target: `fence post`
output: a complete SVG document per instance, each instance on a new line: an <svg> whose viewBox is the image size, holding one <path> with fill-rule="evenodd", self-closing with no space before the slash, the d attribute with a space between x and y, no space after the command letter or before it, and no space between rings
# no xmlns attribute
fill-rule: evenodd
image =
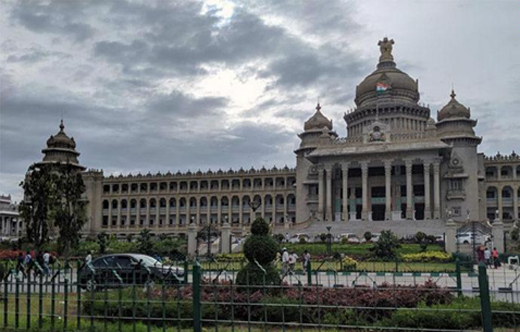
<svg viewBox="0 0 520 332"><path fill-rule="evenodd" d="M188 257L186 257L184 263L184 284L188 284L189 267L189 264Z"/></svg>
<svg viewBox="0 0 520 332"><path fill-rule="evenodd" d="M193 268L193 326L193 332L202 332L201 315L201 273L200 269L201 269L200 265L198 261L194 261Z"/></svg>
<svg viewBox="0 0 520 332"><path fill-rule="evenodd" d="M307 284L310 286L312 283L312 270L311 263L310 259L309 259L306 266L307 270Z"/></svg>
<svg viewBox="0 0 520 332"><path fill-rule="evenodd" d="M479 275L478 273L479 289L481 302L481 306L483 329L484 332L493 332L491 305L490 303L489 286L485 264L481 262L478 267Z"/></svg>
<svg viewBox="0 0 520 332"><path fill-rule="evenodd" d="M457 257L455 262L456 264L456 277L457 291L458 297L461 297L462 295L462 285L461 270L460 261L458 257Z"/></svg>

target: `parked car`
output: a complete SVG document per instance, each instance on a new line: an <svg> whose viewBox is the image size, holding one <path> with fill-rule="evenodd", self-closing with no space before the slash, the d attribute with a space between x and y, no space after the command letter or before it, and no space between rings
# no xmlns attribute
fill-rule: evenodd
<svg viewBox="0 0 520 332"><path fill-rule="evenodd" d="M295 234L291 237L290 238L288 242L291 243L300 243L301 239L304 239L307 243L312 242L310 237L306 234L302 233L299 233Z"/></svg>
<svg viewBox="0 0 520 332"><path fill-rule="evenodd" d="M457 240L458 244L471 244L473 240L472 232L467 232L463 233L460 233L456 235ZM474 236L474 242L477 244L484 244L490 241L491 239L490 235L480 233L475 231Z"/></svg>
<svg viewBox="0 0 520 332"><path fill-rule="evenodd" d="M340 233L341 240L346 239L348 243L360 243L361 241L356 234L352 233L342 233L341 235Z"/></svg>
<svg viewBox="0 0 520 332"><path fill-rule="evenodd" d="M89 266L85 265L79 270L79 278L80 284L83 289L92 290L99 288L106 288L130 285L134 283L141 285L149 283L162 282L170 284L181 283L184 275L184 269L180 267L168 265L164 265L156 259L147 255L137 254L114 254L112 255L107 255L94 259Z"/></svg>
<svg viewBox="0 0 520 332"><path fill-rule="evenodd" d="M437 235L436 234L435 239L437 243L442 242L446 241L445 240L445 238L444 234L439 234L441 235Z"/></svg>

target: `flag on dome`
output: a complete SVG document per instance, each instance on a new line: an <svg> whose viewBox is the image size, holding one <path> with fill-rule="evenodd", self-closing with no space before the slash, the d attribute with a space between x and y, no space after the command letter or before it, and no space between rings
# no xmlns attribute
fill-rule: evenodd
<svg viewBox="0 0 520 332"><path fill-rule="evenodd" d="M376 85L376 92L383 92L390 88L390 85L382 82L378 82Z"/></svg>

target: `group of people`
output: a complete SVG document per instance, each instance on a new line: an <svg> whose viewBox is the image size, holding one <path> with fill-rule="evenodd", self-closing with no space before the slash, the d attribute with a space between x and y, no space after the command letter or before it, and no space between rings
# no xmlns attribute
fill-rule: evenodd
<svg viewBox="0 0 520 332"><path fill-rule="evenodd" d="M279 255L279 260L281 258L283 275L290 274L294 273L295 266L298 261L299 257L294 251L289 251L284 247ZM311 258L310 253L306 249L302 256L302 267L305 272L306 270Z"/></svg>
<svg viewBox="0 0 520 332"><path fill-rule="evenodd" d="M480 262L485 263L488 268L493 268L497 269L500 265L499 254L495 246L492 251L488 247L484 246L480 246L476 249L477 253L477 256L479 264Z"/></svg>
<svg viewBox="0 0 520 332"><path fill-rule="evenodd" d="M54 258L47 250L42 254L38 253L34 259L30 251L28 251L24 254L22 251L18 254L17 263L16 269L17 273L21 273L25 276L27 276L27 273L31 268L34 264L35 260L42 268L44 276L50 276L50 266Z"/></svg>

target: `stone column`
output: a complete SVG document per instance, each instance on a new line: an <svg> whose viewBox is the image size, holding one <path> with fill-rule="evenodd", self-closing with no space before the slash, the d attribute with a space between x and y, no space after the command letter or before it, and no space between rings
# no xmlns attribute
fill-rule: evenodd
<svg viewBox="0 0 520 332"><path fill-rule="evenodd" d="M392 211L391 200L392 200L391 193L391 179L392 161L390 160L385 160L384 164L385 170L385 201L386 205L385 214L385 220L391 220Z"/></svg>
<svg viewBox="0 0 520 332"><path fill-rule="evenodd" d="M318 188L318 218L319 220L323 220L324 210L324 182L324 173L323 169L319 169L318 172L319 187Z"/></svg>
<svg viewBox="0 0 520 332"><path fill-rule="evenodd" d="M284 198L284 217L284 228L287 229L290 227L290 223L288 213L288 199L286 195ZM287 183L286 184L287 186Z"/></svg>
<svg viewBox="0 0 520 332"><path fill-rule="evenodd" d="M223 254L227 254L231 252L231 248L230 247L231 243L230 239L231 233L231 227L229 223L224 223L221 228L221 253Z"/></svg>
<svg viewBox="0 0 520 332"><path fill-rule="evenodd" d="M426 162L423 164L424 170L424 193L425 191L424 198L425 210L424 215L424 219L427 220L431 219L431 208L430 187L430 162Z"/></svg>
<svg viewBox="0 0 520 332"><path fill-rule="evenodd" d="M222 197L220 196L221 195L217 196L217 224L220 224L222 220L221 221L222 216L221 211L221 201ZM220 186L220 180L219 182L219 188Z"/></svg>
<svg viewBox="0 0 520 332"><path fill-rule="evenodd" d="M208 196L207 199L207 211L206 224L209 225L211 224L211 196Z"/></svg>
<svg viewBox="0 0 520 332"><path fill-rule="evenodd" d="M406 182L407 202L406 217L408 220L412 220L414 216L413 215L414 208L413 205L413 196L412 175L412 162L411 160L407 160L405 161L406 171Z"/></svg>
<svg viewBox="0 0 520 332"><path fill-rule="evenodd" d="M243 226L243 197L241 196L239 196L239 216L238 221L239 219L239 225L242 226Z"/></svg>
<svg viewBox="0 0 520 332"><path fill-rule="evenodd" d="M434 214L433 218L435 219L439 219L441 218L440 213L440 165L439 161L435 161L433 164L434 178Z"/></svg>
<svg viewBox="0 0 520 332"><path fill-rule="evenodd" d="M333 220L332 215L332 194L333 196L332 189L332 169L330 168L326 170L326 194L325 192L326 198L326 214L325 212L326 217L325 217L327 221L331 221Z"/></svg>
<svg viewBox="0 0 520 332"><path fill-rule="evenodd" d="M277 204L276 199L276 195L273 190L273 194L272 196L273 200L272 205L272 219L273 225L277 226L276 225L276 210Z"/></svg>
<svg viewBox="0 0 520 332"><path fill-rule="evenodd" d="M517 220L519 219L518 215L519 211L518 196L518 188L513 188L513 214L514 212L513 220Z"/></svg>
<svg viewBox="0 0 520 332"><path fill-rule="evenodd" d="M504 253L504 225L502 221L502 220L498 218L494 220L492 229L493 243L499 253Z"/></svg>
<svg viewBox="0 0 520 332"><path fill-rule="evenodd" d="M348 170L349 164L347 163L342 166L342 177L343 203L342 201L343 209L343 218L346 223L349 219L348 206L349 201L347 200L349 199L348 194Z"/></svg>
<svg viewBox="0 0 520 332"><path fill-rule="evenodd" d="M446 223L445 240L445 244L446 252L449 253L453 253L457 252L457 240L456 236L457 232L457 225L454 220L450 218L451 219L448 219Z"/></svg>
<svg viewBox="0 0 520 332"><path fill-rule="evenodd" d="M498 194L498 209L499 213L498 215L498 219L503 220L503 198L502 200L503 186L502 188L501 186L497 188Z"/></svg>
<svg viewBox="0 0 520 332"><path fill-rule="evenodd" d="M362 162L361 164L362 176L362 220L367 222L368 218L368 163L366 162Z"/></svg>
<svg viewBox="0 0 520 332"><path fill-rule="evenodd" d="M110 199L109 201L108 214L109 218L108 219L108 223L107 228L111 228L112 226L112 202ZM10 232L9 233L10 235Z"/></svg>
<svg viewBox="0 0 520 332"><path fill-rule="evenodd" d="M197 227L194 222L193 224L189 224L188 235L188 256L193 259L196 255L197 247L197 242L196 238L197 234Z"/></svg>

